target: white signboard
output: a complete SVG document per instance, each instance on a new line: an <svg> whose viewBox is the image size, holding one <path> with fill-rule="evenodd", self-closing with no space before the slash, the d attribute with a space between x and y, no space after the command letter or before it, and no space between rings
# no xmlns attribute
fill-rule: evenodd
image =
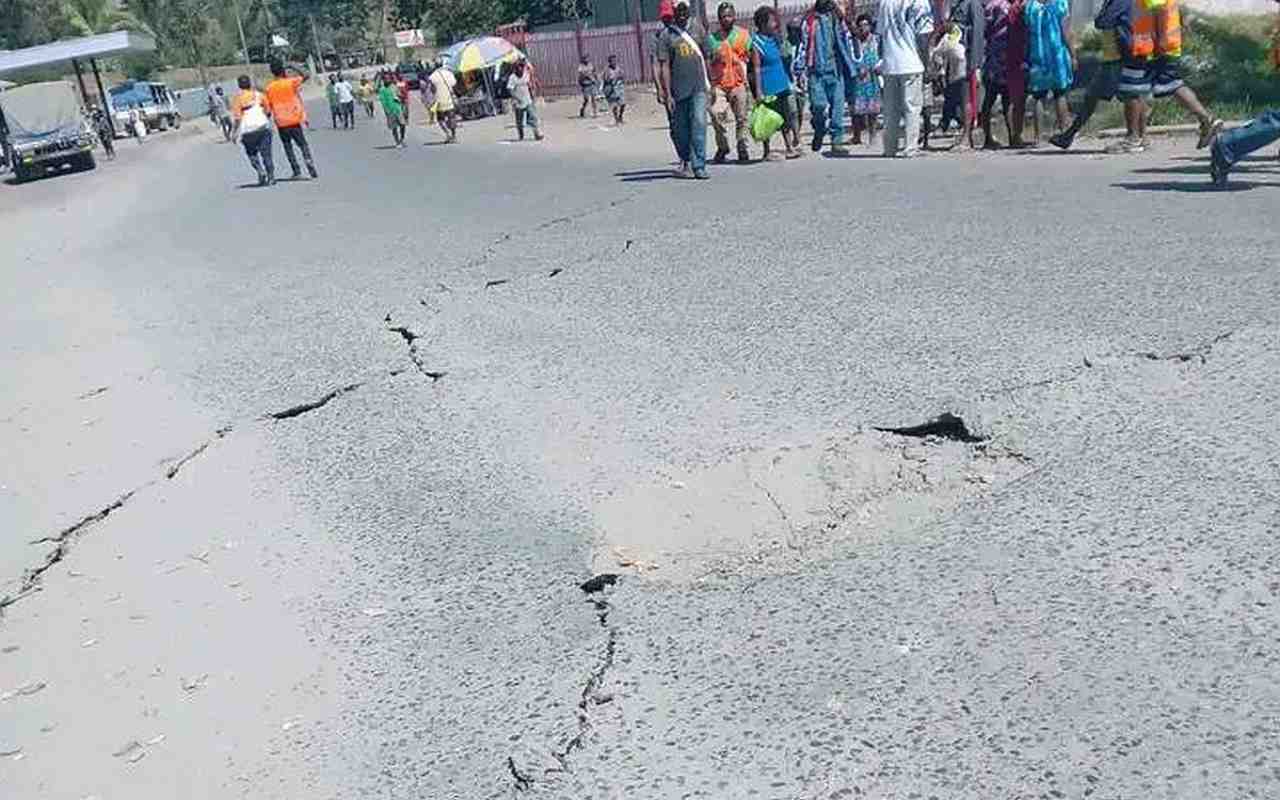
<svg viewBox="0 0 1280 800"><path fill-rule="evenodd" d="M394 35L397 48L404 49L408 48L425 46L425 38L421 29L410 29L412 30L397 31Z"/></svg>

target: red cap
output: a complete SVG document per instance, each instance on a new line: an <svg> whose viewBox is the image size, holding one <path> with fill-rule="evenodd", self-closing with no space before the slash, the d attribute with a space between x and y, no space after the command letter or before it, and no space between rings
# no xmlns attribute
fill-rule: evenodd
<svg viewBox="0 0 1280 800"><path fill-rule="evenodd" d="M660 19L664 21L674 19L674 10L672 0L660 0L658 8L658 15Z"/></svg>

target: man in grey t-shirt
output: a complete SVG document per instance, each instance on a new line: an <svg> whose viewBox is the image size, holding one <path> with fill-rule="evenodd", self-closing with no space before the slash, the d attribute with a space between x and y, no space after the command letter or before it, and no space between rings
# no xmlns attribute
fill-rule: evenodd
<svg viewBox="0 0 1280 800"><path fill-rule="evenodd" d="M689 0L676 0L673 22L665 27L658 42L657 53L659 81L659 98L668 111L673 140L681 163L678 177L707 179L705 155L708 80L705 61L699 42L703 37L688 30L690 13Z"/></svg>

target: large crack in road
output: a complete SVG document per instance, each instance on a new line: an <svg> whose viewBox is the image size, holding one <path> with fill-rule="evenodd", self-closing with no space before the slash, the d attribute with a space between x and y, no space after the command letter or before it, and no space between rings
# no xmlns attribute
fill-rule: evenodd
<svg viewBox="0 0 1280 800"><path fill-rule="evenodd" d="M0 620L8 607L40 590L43 577L55 565L65 560L77 541L93 528L124 507L141 493L161 482L175 480L184 469L207 453L213 444L230 436L238 427L234 424L227 424L214 430L210 436L167 466L160 475L124 492L105 505L55 533L30 540L31 545L55 545L39 563L25 570L18 591L0 597ZM323 408L336 399L364 386L366 381L356 381L335 388L313 399L289 406L282 410L269 413L257 419L275 422L291 420Z"/></svg>
<svg viewBox="0 0 1280 800"><path fill-rule="evenodd" d="M595 663L588 672L576 705L576 729L573 735L568 737L550 751L549 755L557 764L543 770L543 778L572 772L571 758L587 746L593 731L593 708L614 702L614 696L602 690L614 665L618 648L619 632L610 619L612 608L607 591L618 583L620 577L614 573L601 573L580 584L580 588L594 608L599 626L605 634ZM518 764L513 755L507 757L507 768L512 777L514 789L518 792L528 791L539 781L533 771Z"/></svg>

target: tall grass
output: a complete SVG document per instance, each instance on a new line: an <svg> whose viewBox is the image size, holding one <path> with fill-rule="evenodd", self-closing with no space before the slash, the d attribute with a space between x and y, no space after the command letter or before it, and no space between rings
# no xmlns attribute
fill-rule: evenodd
<svg viewBox="0 0 1280 800"><path fill-rule="evenodd" d="M1225 119L1250 119L1263 109L1280 107L1280 75L1270 62L1269 51L1277 20L1275 16L1237 15L1218 16L1184 11L1183 73L1185 79L1212 113ZM1173 100L1155 102L1151 125L1186 123L1194 119ZM1119 104L1108 104L1100 107L1088 126L1092 129L1124 126ZM1100 57L1103 33L1090 27L1080 35L1079 48L1082 58Z"/></svg>

